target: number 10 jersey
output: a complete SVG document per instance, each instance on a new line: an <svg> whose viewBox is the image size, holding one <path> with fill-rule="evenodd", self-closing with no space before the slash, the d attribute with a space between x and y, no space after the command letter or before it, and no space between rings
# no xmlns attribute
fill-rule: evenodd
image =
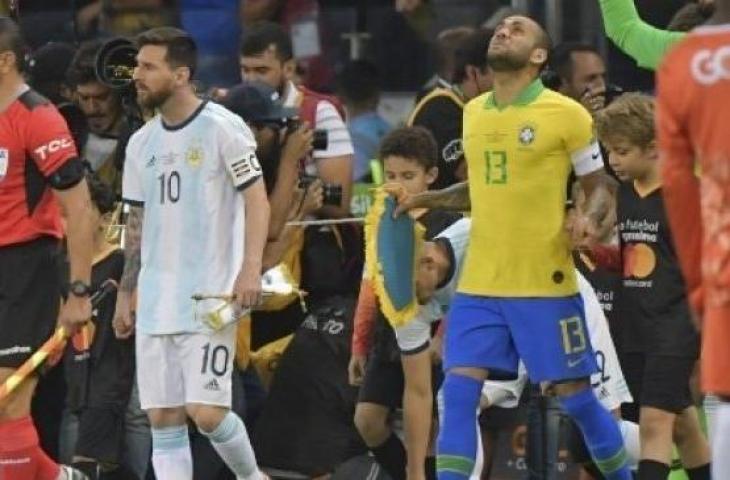
<svg viewBox="0 0 730 480"><path fill-rule="evenodd" d="M195 292L230 293L243 262L244 248L245 205L240 192L261 178L261 169L255 155L256 144L252 133L241 119L221 106L211 102L203 102L187 121L175 126L166 125L158 114L131 137L127 148L123 181L123 196L126 203L144 208L141 251L142 257L138 286L137 331L146 334L169 334L201 331L202 327L195 314L215 308L215 301L205 301L195 305L191 297Z"/></svg>

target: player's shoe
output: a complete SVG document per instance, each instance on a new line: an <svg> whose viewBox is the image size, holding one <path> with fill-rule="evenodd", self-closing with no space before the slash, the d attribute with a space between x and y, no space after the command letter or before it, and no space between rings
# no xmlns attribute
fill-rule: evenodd
<svg viewBox="0 0 730 480"><path fill-rule="evenodd" d="M64 465L60 465L60 470L63 475L60 479L65 480L89 480L89 477L80 471L70 466Z"/></svg>

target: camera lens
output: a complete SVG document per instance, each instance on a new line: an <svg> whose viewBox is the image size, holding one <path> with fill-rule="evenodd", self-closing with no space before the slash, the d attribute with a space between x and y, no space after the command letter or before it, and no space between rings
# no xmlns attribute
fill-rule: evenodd
<svg viewBox="0 0 730 480"><path fill-rule="evenodd" d="M313 137L312 146L314 150L326 150L328 147L328 132L325 130L315 130L313 133Z"/></svg>
<svg viewBox="0 0 730 480"><path fill-rule="evenodd" d="M341 185L329 184L325 184L323 188L323 204L327 205L336 206L340 206L342 202L343 193Z"/></svg>

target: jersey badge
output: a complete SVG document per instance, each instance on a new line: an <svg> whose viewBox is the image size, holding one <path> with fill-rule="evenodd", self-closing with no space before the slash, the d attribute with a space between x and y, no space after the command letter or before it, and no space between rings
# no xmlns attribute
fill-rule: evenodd
<svg viewBox="0 0 730 480"><path fill-rule="evenodd" d="M518 139L521 145L527 146L533 143L536 137L536 132L534 127L529 125L524 125L526 126L521 127L519 132Z"/></svg>
<svg viewBox="0 0 730 480"><path fill-rule="evenodd" d="M202 164L204 157L203 149L197 146L193 146L187 149L185 156L186 161L190 167L195 168L199 167Z"/></svg>

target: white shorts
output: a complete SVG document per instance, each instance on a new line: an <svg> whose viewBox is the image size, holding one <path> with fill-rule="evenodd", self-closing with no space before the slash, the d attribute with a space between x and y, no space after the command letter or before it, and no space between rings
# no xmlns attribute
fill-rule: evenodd
<svg viewBox="0 0 730 480"><path fill-rule="evenodd" d="M188 404L200 404L231 407L231 377L235 352L236 323L222 330L211 333L188 333L161 335L136 334L136 350L137 374L140 402L142 409L179 407Z"/></svg>
<svg viewBox="0 0 730 480"><path fill-rule="evenodd" d="M423 351L430 345L431 335L431 328L433 323L443 318L443 313L439 305L434 300L428 303L419 307L418 314L410 321L404 325L394 329L397 343L402 354L407 355L412 355Z"/></svg>

